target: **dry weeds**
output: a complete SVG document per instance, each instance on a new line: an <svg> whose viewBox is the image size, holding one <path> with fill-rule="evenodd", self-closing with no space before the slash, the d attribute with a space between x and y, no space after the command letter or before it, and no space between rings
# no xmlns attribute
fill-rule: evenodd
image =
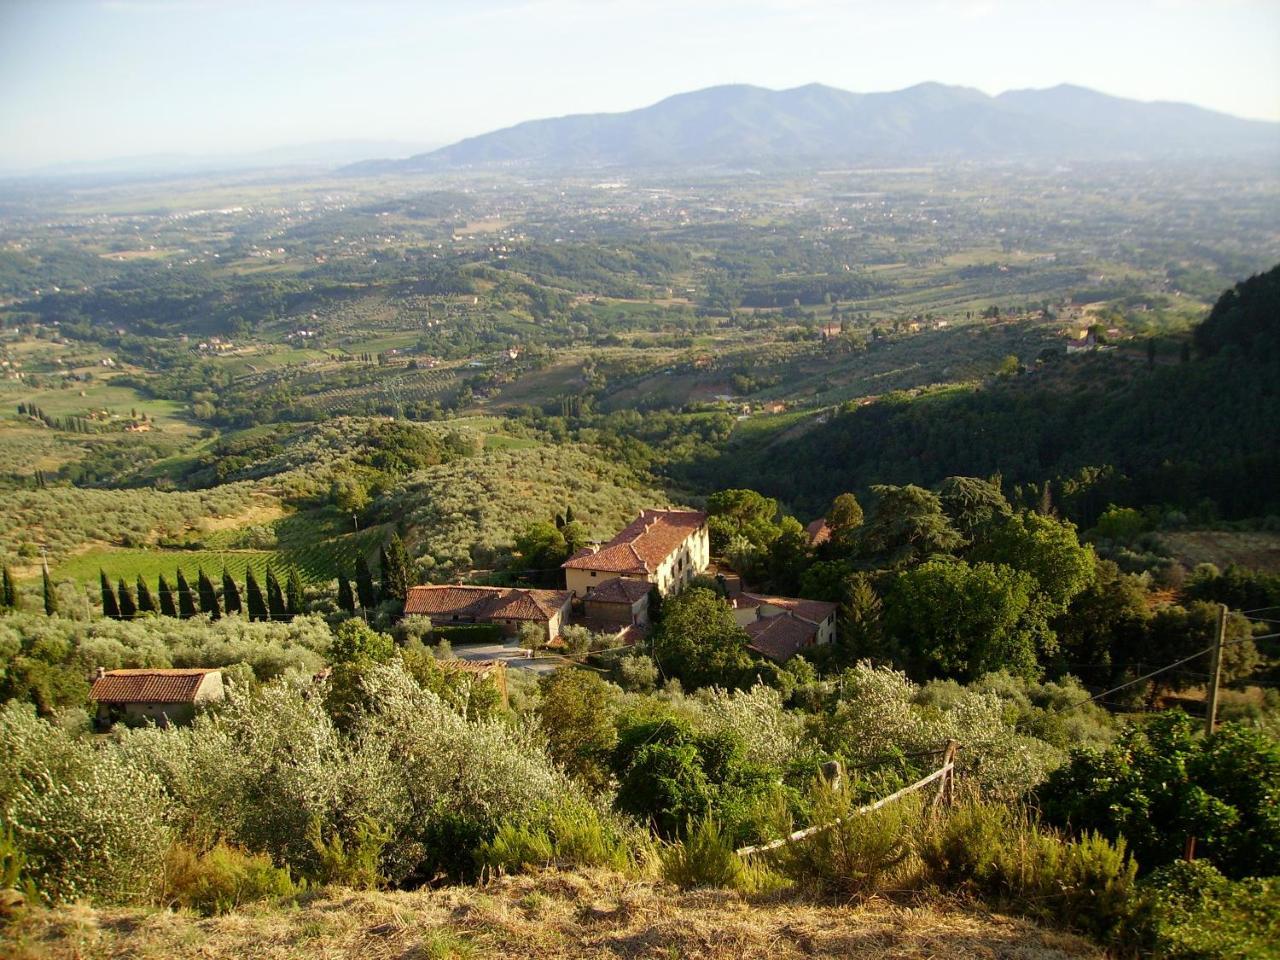
<svg viewBox="0 0 1280 960"><path fill-rule="evenodd" d="M739 960L800 957L941 958L1032 960L1103 956L1081 938L1045 930L1021 919L979 913L947 903L908 907L877 900L857 906L817 905L790 897L752 898L726 891L678 892L672 887L601 871L574 873L548 871L538 875L501 878L481 887L454 887L431 891L375 893L332 888L304 895L298 902L253 905L228 915L209 919L161 910L95 909L79 905L55 910L31 910L0 931L0 955L16 960L210 958L280 960L359 958L370 960L468 960L485 957L548 958L685 958Z"/></svg>

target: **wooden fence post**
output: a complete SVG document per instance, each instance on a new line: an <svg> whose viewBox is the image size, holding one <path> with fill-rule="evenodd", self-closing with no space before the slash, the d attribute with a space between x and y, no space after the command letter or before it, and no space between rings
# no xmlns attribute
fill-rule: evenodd
<svg viewBox="0 0 1280 960"><path fill-rule="evenodd" d="M949 768L942 780L940 796L945 805L949 807L954 806L954 785L955 771L954 766L959 745L958 741L949 738L943 756L943 766Z"/></svg>

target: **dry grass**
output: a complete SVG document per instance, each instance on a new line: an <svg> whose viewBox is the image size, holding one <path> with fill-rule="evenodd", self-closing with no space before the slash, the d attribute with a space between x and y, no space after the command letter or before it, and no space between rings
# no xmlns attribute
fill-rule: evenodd
<svg viewBox="0 0 1280 960"><path fill-rule="evenodd" d="M1222 569L1233 563L1252 569L1275 573L1280 572L1280 533L1269 532L1202 531L1164 532L1159 536L1173 554L1185 565L1191 568L1201 563L1212 563Z"/></svg>
<svg viewBox="0 0 1280 960"><path fill-rule="evenodd" d="M501 878L483 887L453 887L434 891L374 893L329 888L282 905L260 905L211 919L159 910L68 908L30 911L0 932L0 954L15 960L196 957L213 958L436 960L490 957L545 958L770 958L844 956L867 958L1017 958L1021 960L1104 956L1082 939L1042 929L1024 920L981 914L945 903L910 908L876 900L859 906L819 905L790 898L749 898L727 891L678 892L674 888L603 871L568 873L549 871L539 875Z"/></svg>

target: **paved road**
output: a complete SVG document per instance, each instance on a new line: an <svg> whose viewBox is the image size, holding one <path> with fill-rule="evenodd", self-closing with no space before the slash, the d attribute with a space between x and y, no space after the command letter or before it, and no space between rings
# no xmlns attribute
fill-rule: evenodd
<svg viewBox="0 0 1280 960"><path fill-rule="evenodd" d="M541 656L533 658L526 657L526 651L514 638L500 643L473 643L453 645L453 655L458 658L475 661L490 660L503 660L509 669L524 669L540 674L553 672L567 661L558 656Z"/></svg>

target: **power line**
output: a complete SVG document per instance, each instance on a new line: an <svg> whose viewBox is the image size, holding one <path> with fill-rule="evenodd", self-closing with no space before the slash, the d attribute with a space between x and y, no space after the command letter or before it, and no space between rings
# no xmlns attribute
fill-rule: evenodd
<svg viewBox="0 0 1280 960"><path fill-rule="evenodd" d="M1213 644L1188 656L1115 687L1065 707L1056 712L1064 712L1100 699L1187 663L1214 650L1217 645ZM1223 646L1244 642L1280 636L1280 632L1258 637L1247 637L1226 641Z"/></svg>

